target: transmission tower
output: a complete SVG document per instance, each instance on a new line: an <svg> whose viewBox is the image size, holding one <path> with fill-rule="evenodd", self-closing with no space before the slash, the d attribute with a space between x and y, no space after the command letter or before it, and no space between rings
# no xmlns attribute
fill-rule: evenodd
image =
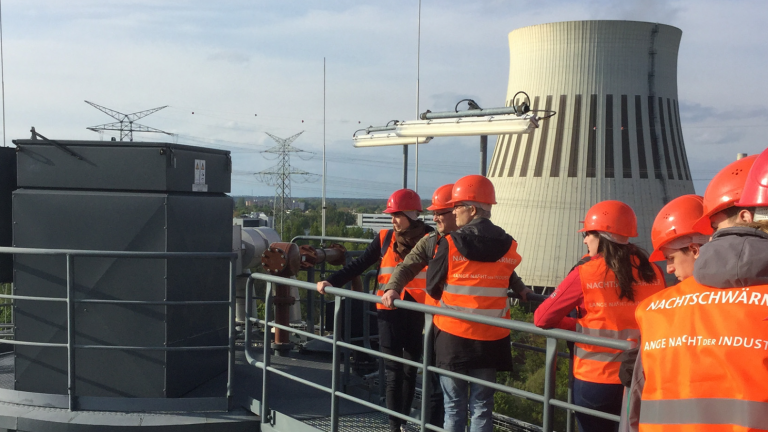
<svg viewBox="0 0 768 432"><path fill-rule="evenodd" d="M290 157L293 152L305 160L310 159L314 154L295 147L291 145L304 131L287 138L279 138L269 133L265 133L279 144L262 152L265 156L273 154L277 157L278 163L274 166L262 171L255 173L259 181L275 187L274 214L275 222L279 221L281 239L283 235L283 225L287 207L291 202L291 185L292 179L301 183L317 181L321 176L292 167L290 163ZM309 155L306 159L303 155Z"/></svg>
<svg viewBox="0 0 768 432"><path fill-rule="evenodd" d="M120 141L124 141L126 137L129 141L133 141L133 132L143 132L162 133L168 135L173 135L164 131L135 123L135 121L167 107L168 106L164 106L129 114L124 114L119 112L85 100L86 103L114 118L119 121L86 128L95 132L106 131L120 131Z"/></svg>

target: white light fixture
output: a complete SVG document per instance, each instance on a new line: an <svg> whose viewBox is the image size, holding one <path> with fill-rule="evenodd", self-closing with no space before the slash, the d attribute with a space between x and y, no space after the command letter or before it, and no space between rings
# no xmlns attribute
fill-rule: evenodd
<svg viewBox="0 0 768 432"><path fill-rule="evenodd" d="M518 134L529 133L538 127L538 117L531 115L520 116L512 115L497 115L499 116L467 117L427 120L409 121L400 122L396 126L395 133L400 137L435 136L464 136Z"/></svg>
<svg viewBox="0 0 768 432"><path fill-rule="evenodd" d="M353 137L354 145L355 148L364 147L384 146L395 145L408 145L415 144L418 140L418 144L424 144L429 142L433 137L408 137L406 138L397 136L393 131L388 133L376 133L357 135Z"/></svg>

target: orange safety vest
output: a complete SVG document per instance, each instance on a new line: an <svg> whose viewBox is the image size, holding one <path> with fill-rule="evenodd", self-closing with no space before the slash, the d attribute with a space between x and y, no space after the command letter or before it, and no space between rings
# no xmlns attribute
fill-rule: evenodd
<svg viewBox="0 0 768 432"><path fill-rule="evenodd" d="M445 236L449 246L448 259L448 273L439 306L461 312L496 318L509 318L509 312L507 291L510 277L521 261L521 257L517 252L517 242L513 242L506 254L496 262L483 262L469 260L458 251L451 236ZM509 335L509 329L496 327L440 315L434 315L434 324L443 331L464 338L476 340L498 340Z"/></svg>
<svg viewBox="0 0 768 432"><path fill-rule="evenodd" d="M389 281L398 263L402 263L402 259L394 250L396 232L391 235L390 244L386 246L386 253L382 256L378 276L378 289L376 294L381 297L384 293L384 289ZM414 279L405 286L403 293L406 291L418 302L424 304L428 296L426 292L426 278L427 266L418 273ZM379 234L381 247L385 249L385 243L388 230L381 230ZM393 310L393 308L388 308L378 302L376 305L377 309L388 310ZM404 296L401 292L401 300Z"/></svg>
<svg viewBox="0 0 768 432"><path fill-rule="evenodd" d="M636 313L642 336L641 356L646 379L640 409L639 430L645 432L683 432L768 431L768 284L741 288L718 289L699 284L692 276L682 282L647 299L638 306Z"/></svg>
<svg viewBox="0 0 768 432"><path fill-rule="evenodd" d="M578 320L577 331L587 335L638 342L640 333L635 318L635 310L639 302L665 288L663 276L657 267L653 266L657 281L649 283L641 282L633 284L635 302L620 297L619 285L614 273L607 268L603 257L595 257L578 268L584 297L585 309ZM623 351L580 343L575 343L573 374L575 378L588 382L608 384L620 384L619 371L621 363L627 356ZM634 280L640 280L637 270L633 269Z"/></svg>

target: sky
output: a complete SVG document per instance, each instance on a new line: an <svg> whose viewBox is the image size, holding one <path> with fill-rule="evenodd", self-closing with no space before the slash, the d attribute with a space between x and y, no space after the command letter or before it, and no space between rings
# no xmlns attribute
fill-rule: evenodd
<svg viewBox="0 0 768 432"><path fill-rule="evenodd" d="M417 103L418 0L372 1L324 1L70 0L2 0L5 145L18 138L28 138L30 126L50 139L109 140L113 132L97 133L85 128L114 121L83 101L87 100L126 114L168 105L138 122L174 135L135 133L134 141L165 141L231 150L233 159L232 195L273 195L275 189L255 175L276 165L273 154L261 153L277 144L266 133L285 138L302 132L292 145L307 152L292 156L291 166L318 175L294 177L292 184L293 197L321 196L323 143L327 149L327 197L384 198L403 185L402 147L353 149L351 138L355 130L392 121L414 119L419 111L450 111L460 99L472 98L485 108L504 106L509 74L508 33L520 27L558 21L601 19L652 21L683 29L678 65L678 88L684 137L696 191L702 195L709 179L740 152L755 154L768 146L768 86L765 81L768 58L768 10L762 1L544 0L538 2L422 0ZM478 137L439 138L419 148L418 191L427 199L438 186L479 171ZM415 189L415 151L409 150L408 186ZM489 137L489 160L497 139Z"/></svg>

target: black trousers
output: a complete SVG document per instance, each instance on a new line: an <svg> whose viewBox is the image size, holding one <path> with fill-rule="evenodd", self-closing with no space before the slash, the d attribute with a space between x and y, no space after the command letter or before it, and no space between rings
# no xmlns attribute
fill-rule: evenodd
<svg viewBox="0 0 768 432"><path fill-rule="evenodd" d="M380 352L416 362L420 361L423 349L423 341L424 315L418 312L401 309L393 310L378 310L379 343ZM417 368L389 360L384 360L386 383L386 405L388 409L402 414L409 415L414 396L417 373ZM390 415L389 422L391 428L395 429L406 422Z"/></svg>

